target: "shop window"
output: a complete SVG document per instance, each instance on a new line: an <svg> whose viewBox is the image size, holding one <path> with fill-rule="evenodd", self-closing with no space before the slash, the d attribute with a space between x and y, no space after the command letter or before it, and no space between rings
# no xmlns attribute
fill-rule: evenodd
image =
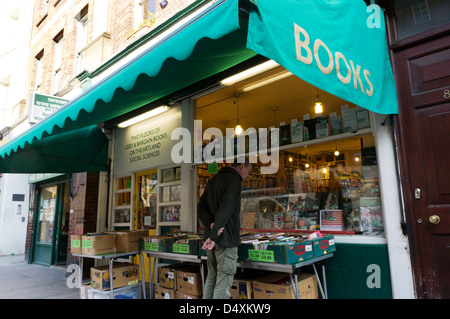
<svg viewBox="0 0 450 319"><path fill-rule="evenodd" d="M161 169L161 181L159 189L160 191L158 203L158 226L181 226L181 220L181 167L172 167L170 168Z"/></svg>
<svg viewBox="0 0 450 319"><path fill-rule="evenodd" d="M138 201L136 205L137 209L137 229L156 229L157 219L157 197L158 185L157 170L155 169L150 171L142 172L136 174L136 180L137 186L136 190L137 196L137 201Z"/></svg>
<svg viewBox="0 0 450 319"><path fill-rule="evenodd" d="M53 233L55 217L56 205L57 186L49 186L43 188L41 192L40 198L39 217L39 221L37 235L37 242L39 243L52 244L53 240Z"/></svg>
<svg viewBox="0 0 450 319"><path fill-rule="evenodd" d="M226 131L231 132L238 123L247 131L246 155L256 156L251 177L242 184L241 205L241 227L243 231L310 232L319 230L326 233L383 236L384 233L376 150L368 111L316 88L294 76L285 76L250 90L242 90L255 83L262 83L264 79L286 71L281 67L201 97L196 100L196 120L201 121L203 163L197 166L197 202L203 192L209 179L226 164L225 156L230 153L225 142ZM205 149L217 144L222 146L213 150L220 153L214 155L217 163L205 163ZM262 149L273 155L272 162L262 159ZM205 130L216 127L214 138L206 138ZM322 103L322 111L319 115L315 113L315 104L319 99ZM270 126L277 129L278 135L271 135ZM249 133L251 128L255 128L255 140ZM264 173L263 167L274 169L269 173ZM278 154L272 149L273 145L278 145Z"/></svg>
<svg viewBox="0 0 450 319"><path fill-rule="evenodd" d="M132 176L123 176L125 177L116 178L115 183L113 205L113 226L114 230L130 229L131 224L132 194Z"/></svg>

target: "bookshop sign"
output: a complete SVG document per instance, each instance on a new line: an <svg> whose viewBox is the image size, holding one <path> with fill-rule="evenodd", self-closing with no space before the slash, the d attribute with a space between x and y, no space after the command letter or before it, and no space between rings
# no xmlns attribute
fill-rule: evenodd
<svg viewBox="0 0 450 319"><path fill-rule="evenodd" d="M171 150L177 141L171 140L171 134L174 129L181 126L181 108L178 106L174 106L167 112L125 128L118 128L116 131L114 153L115 165L114 170L117 175L125 174L132 172L144 170L172 163L171 156Z"/></svg>

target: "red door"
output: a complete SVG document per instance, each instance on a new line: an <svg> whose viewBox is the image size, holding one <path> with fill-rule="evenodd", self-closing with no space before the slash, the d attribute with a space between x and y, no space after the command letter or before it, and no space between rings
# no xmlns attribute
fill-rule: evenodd
<svg viewBox="0 0 450 319"><path fill-rule="evenodd" d="M408 223L416 290L418 298L450 298L450 34L437 39L411 47L395 53L395 71L399 94L399 114L396 128L397 132L400 168L401 173L405 208Z"/></svg>

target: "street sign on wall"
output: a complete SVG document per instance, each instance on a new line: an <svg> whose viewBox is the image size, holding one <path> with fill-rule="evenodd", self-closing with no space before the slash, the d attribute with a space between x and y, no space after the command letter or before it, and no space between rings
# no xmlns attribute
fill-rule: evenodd
<svg viewBox="0 0 450 319"><path fill-rule="evenodd" d="M39 122L60 108L66 104L69 100L64 99L57 97L40 94L36 93L32 93L30 98L29 119L29 123L33 124Z"/></svg>

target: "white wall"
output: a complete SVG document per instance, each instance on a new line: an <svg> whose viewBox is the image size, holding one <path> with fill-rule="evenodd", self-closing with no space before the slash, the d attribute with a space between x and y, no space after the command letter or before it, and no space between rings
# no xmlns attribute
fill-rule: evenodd
<svg viewBox="0 0 450 319"><path fill-rule="evenodd" d="M26 98L27 86L27 69L31 27L34 4L33 0L18 0L12 1L0 0L0 44L0 131L3 131L3 143L12 139L27 130L30 126L27 120L27 113L24 107ZM28 174L3 174L0 183L0 255L19 254L24 254L29 203ZM24 194L26 199L22 202L12 201L13 194ZM21 213L17 214L19 205L21 205ZM22 106L22 114L18 111Z"/></svg>
<svg viewBox="0 0 450 319"><path fill-rule="evenodd" d="M3 174L0 186L1 191L0 200L0 255L23 254L25 249L25 243L27 231L29 200L29 193L28 174ZM12 201L13 194L24 194L24 201ZM21 205L20 214L19 211L19 205Z"/></svg>

